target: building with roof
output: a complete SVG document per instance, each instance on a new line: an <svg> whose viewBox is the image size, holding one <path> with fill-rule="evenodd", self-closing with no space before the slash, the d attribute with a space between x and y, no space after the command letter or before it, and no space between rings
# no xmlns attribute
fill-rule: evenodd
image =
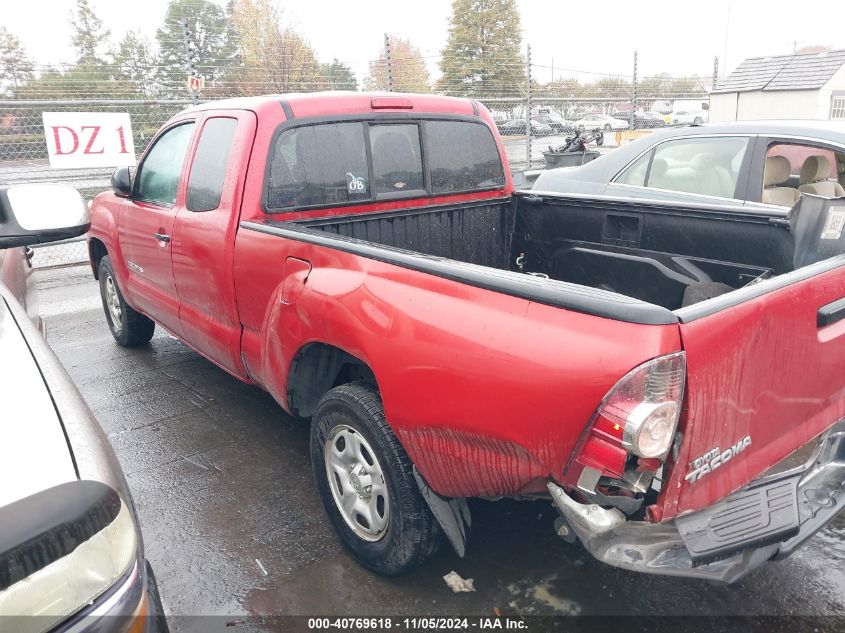
<svg viewBox="0 0 845 633"><path fill-rule="evenodd" d="M715 122L745 120L774 119L845 119L845 50L751 58L745 60L723 81L719 83L711 93L710 120Z"/></svg>

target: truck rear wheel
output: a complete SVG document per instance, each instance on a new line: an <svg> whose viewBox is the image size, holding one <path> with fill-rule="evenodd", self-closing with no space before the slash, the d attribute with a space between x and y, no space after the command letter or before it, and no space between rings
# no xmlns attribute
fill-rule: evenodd
<svg viewBox="0 0 845 633"><path fill-rule="evenodd" d="M154 333L155 323L144 315L136 311L127 304L118 286L110 260L108 256L104 256L101 260L99 268L99 281L101 298L107 322L110 330L117 343L125 347L131 347L141 345L150 341Z"/></svg>
<svg viewBox="0 0 845 633"><path fill-rule="evenodd" d="M359 563L377 573L389 576L398 575L412 570L435 553L442 540L440 528L421 495L413 473L411 461L387 424L379 394L372 382L361 381L335 387L325 395L316 409L311 426L310 450L317 486L326 512L343 546Z"/></svg>

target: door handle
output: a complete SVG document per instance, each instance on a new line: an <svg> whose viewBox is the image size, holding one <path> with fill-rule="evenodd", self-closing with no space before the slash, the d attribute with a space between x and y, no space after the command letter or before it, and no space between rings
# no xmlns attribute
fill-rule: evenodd
<svg viewBox="0 0 845 633"><path fill-rule="evenodd" d="M157 240L165 244L170 242L171 240L170 236L166 234L157 232L153 234Z"/></svg>
<svg viewBox="0 0 845 633"><path fill-rule="evenodd" d="M830 325L842 320L845 319L845 298L842 298L819 308L817 315L817 326L822 327Z"/></svg>

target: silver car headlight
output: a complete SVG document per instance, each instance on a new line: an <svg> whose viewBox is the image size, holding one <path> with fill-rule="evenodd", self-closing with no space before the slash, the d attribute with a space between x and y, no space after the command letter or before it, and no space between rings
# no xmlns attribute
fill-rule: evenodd
<svg viewBox="0 0 845 633"><path fill-rule="evenodd" d="M4 618L15 633L32 633L47 630L90 604L109 589L132 569L138 554L137 533L130 510L117 493L105 484L94 481L74 481L54 487L0 508L0 616L23 616Z"/></svg>

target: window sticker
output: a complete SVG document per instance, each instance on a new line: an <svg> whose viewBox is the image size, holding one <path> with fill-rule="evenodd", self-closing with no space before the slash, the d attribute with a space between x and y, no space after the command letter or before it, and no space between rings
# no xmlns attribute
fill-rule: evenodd
<svg viewBox="0 0 845 633"><path fill-rule="evenodd" d="M831 207L823 230L819 239L828 240L839 240L845 227L845 207Z"/></svg>
<svg viewBox="0 0 845 633"><path fill-rule="evenodd" d="M348 192L352 194L360 194L366 192L366 187L363 176L356 176L348 171L346 175Z"/></svg>

